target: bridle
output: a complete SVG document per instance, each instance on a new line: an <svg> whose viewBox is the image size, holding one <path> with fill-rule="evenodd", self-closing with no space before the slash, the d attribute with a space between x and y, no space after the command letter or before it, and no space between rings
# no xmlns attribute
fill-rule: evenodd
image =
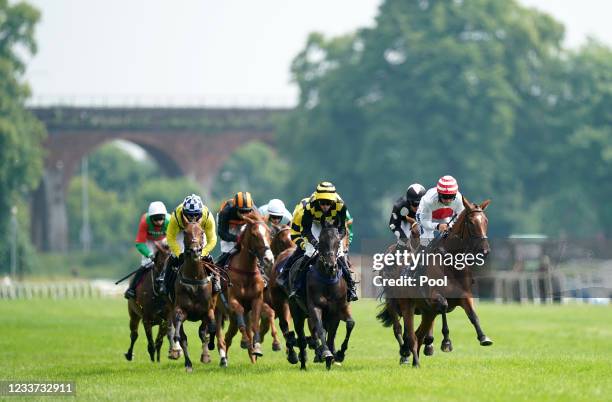
<svg viewBox="0 0 612 402"><path fill-rule="evenodd" d="M464 240L465 238L464 233L468 232L467 233L468 237L466 238L469 240L483 240L488 239L488 235L475 235L473 225L468 218L471 215L475 213L483 213L484 211L480 208L476 208L466 212L460 231L459 239Z"/></svg>

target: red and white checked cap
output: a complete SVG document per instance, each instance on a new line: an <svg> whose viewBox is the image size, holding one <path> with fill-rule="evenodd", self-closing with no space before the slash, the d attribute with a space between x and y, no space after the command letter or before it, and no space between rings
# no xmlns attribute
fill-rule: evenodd
<svg viewBox="0 0 612 402"><path fill-rule="evenodd" d="M438 180L437 187L437 192L440 194L456 194L458 190L458 184L456 179L449 175L445 175Z"/></svg>

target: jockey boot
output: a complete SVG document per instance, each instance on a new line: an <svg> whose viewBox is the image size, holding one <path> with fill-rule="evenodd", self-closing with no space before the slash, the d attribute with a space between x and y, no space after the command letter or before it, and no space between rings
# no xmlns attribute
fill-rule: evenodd
<svg viewBox="0 0 612 402"><path fill-rule="evenodd" d="M136 272L135 272L130 281L127 289L124 294L124 296L127 300L136 298L136 286L140 281L145 272L146 272L151 268L152 264L148 264L145 266L140 266Z"/></svg>
<svg viewBox="0 0 612 402"><path fill-rule="evenodd" d="M221 293L221 284L220 279L218 275L213 275L211 279L212 284L213 294L216 294Z"/></svg>
<svg viewBox="0 0 612 402"><path fill-rule="evenodd" d="M341 261L340 265L342 270L342 275L345 280L347 284L347 302L357 301L358 299L356 288L356 283L353 279L350 271L344 257L340 257L339 260Z"/></svg>
<svg viewBox="0 0 612 402"><path fill-rule="evenodd" d="M299 298L299 288L302 282L304 276L307 272L310 261L310 257L304 255L304 257L300 264L297 268L297 271L294 277L294 281L291 284L291 292L289 296L289 300L294 299L294 300Z"/></svg>

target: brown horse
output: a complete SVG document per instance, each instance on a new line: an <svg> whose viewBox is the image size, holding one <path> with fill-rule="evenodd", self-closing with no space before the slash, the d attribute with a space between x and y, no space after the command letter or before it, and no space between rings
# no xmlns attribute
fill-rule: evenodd
<svg viewBox="0 0 612 402"><path fill-rule="evenodd" d="M192 364L187 347L187 338L184 328L184 321L201 322L198 332L202 345L202 354L200 359L202 363L209 363L208 348L206 344L206 335L210 334L211 344L216 332L216 325L214 312L217 296L213 295L211 282L214 265L201 260L201 253L203 246L203 232L198 222L189 222L186 226L184 232L184 263L179 269L174 286L175 296L174 307L170 316L172 324L169 328L169 337L174 341L172 351L175 356L182 349L185 360L185 367L187 372L192 372Z"/></svg>
<svg viewBox="0 0 612 402"><path fill-rule="evenodd" d="M280 342L275 323L277 312L273 305L271 280L273 268L271 266L265 273L269 280L268 286L264 291L264 301L261 324L261 336L262 342L269 329L273 338L272 350L277 351L281 350ZM290 236L290 227L287 225L272 225L271 230L271 248L275 261L282 252L295 246Z"/></svg>
<svg viewBox="0 0 612 402"><path fill-rule="evenodd" d="M151 361L155 361L155 354L158 362L160 361L160 352L163 342L163 337L167 330L167 322L166 318L169 312L169 308L163 295L159 294L155 286L155 279L159 274L166 263L170 254L168 245L164 242L155 242L156 250L154 261L154 267L144 274L139 285L136 287L136 299L128 299L128 311L130 319L130 332L131 344L125 356L128 361L132 361L134 344L138 336L138 327L140 320L142 320L148 343L148 351ZM152 333L152 326L159 325L158 334L154 343Z"/></svg>
<svg viewBox="0 0 612 402"><path fill-rule="evenodd" d="M471 268L464 269L452 269L444 271L448 279L448 284L439 290L443 296L447 305L445 309L433 309L426 306L419 308L422 318L419 328L412 334L409 327L408 331L410 335L406 343L406 312L410 313L410 303L403 299L388 299L383 309L378 316L385 326L393 325L396 338L400 346L400 364L407 364L409 355L413 353L413 366L419 366L419 349L422 344L426 345L425 354L430 356L433 352L431 345L433 341L433 326L436 315L441 313L443 321L442 333L444 337L441 348L444 352L449 352L453 349L450 341L446 313L451 311L457 306L462 306L476 329L478 338L482 346L487 346L493 343L481 330L478 318L474 310L471 288L472 282ZM472 204L464 196L463 201L465 209L458 217L456 222L449 232L448 236L444 236L437 245L446 255L471 252L476 253L481 253L485 256L490 252L486 234L487 220L483 211L489 205L490 201L486 201L480 206ZM404 337L399 337L400 329L398 315L403 315L405 328ZM442 272L443 267L435 264L428 267L428 274L435 272Z"/></svg>
<svg viewBox="0 0 612 402"><path fill-rule="evenodd" d="M473 204L464 197L463 202L465 209L459 216L448 237L443 241L442 246L446 252L451 254L464 253L480 254L486 257L490 252L490 247L487 236L488 220L484 212L490 203L489 199L479 205ZM484 334L475 310L472 290L473 278L473 273L469 266L462 269L454 269L450 271L451 282L456 284L452 295L448 297L448 308L447 312L451 312L455 307L459 306L463 309L471 323L475 328L478 340L482 346L490 346L494 342ZM443 335L442 350L446 352L452 351L452 344L450 340L446 314L442 314L443 324L442 331Z"/></svg>
<svg viewBox="0 0 612 402"><path fill-rule="evenodd" d="M292 320L291 315L287 292L277 281L279 274L277 267L288 259L294 252L296 247L291 239L289 227L285 225L274 238L272 245L272 250L278 252L275 256L275 262L268 274L269 280L269 286L270 304L274 310L276 315L279 319L279 325L286 342L286 348L287 360L292 364L296 364L299 360L294 348L297 344L295 333L289 330L289 324ZM291 267L285 267L286 270Z"/></svg>
<svg viewBox="0 0 612 402"><path fill-rule="evenodd" d="M244 338L248 339L248 351L251 362L255 363L257 357L262 356L260 329L260 322L264 299L264 282L258 267L258 259L265 269L273 264L274 258L270 246L270 230L260 215L254 212L242 216L246 224L240 235L240 252L236 255L232 256L228 262L231 287L225 287L224 292L227 296L229 307L230 323L224 341L221 340L221 332L217 335L219 351L221 358L221 366L227 366L227 351L231 345L233 337L239 330ZM221 319L228 313L221 304L217 310L217 320ZM251 327L247 328L247 317Z"/></svg>

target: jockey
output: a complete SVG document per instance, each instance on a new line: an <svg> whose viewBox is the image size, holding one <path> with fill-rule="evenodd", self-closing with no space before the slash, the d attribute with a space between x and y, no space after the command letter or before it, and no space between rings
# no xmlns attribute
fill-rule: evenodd
<svg viewBox="0 0 612 402"><path fill-rule="evenodd" d="M330 223L337 228L341 239L345 236L347 231L346 220L347 208L340 196L336 192L336 190L333 184L329 182L321 182L317 187L316 191L303 208L304 210L301 222L301 236L303 241L305 258L297 271L295 283L293 283L291 297L297 297L297 289L296 285L300 283L307 270L309 260L313 255L318 245L318 236L320 232L320 226L323 221ZM337 260L342 271L342 274L347 284L347 297L348 301L357 301L357 296L355 286L345 258L344 253L341 249Z"/></svg>
<svg viewBox="0 0 612 402"><path fill-rule="evenodd" d="M265 219L269 224L278 225L287 225L291 223L292 217L291 213L286 209L285 205L282 200L278 199L271 199L268 203L262 206L258 209L259 212Z"/></svg>
<svg viewBox="0 0 612 402"><path fill-rule="evenodd" d="M142 256L141 261L141 265L138 270L134 274L124 295L128 299L136 297L135 288L146 271L153 267L155 254L157 250L156 246L154 242L166 239L166 232L170 217L163 202L159 201L150 202L147 212L142 214L139 224L135 242L135 246Z"/></svg>
<svg viewBox="0 0 612 402"><path fill-rule="evenodd" d="M171 259L168 265L172 268L178 268L182 264L184 247L183 238L185 225L190 222L198 222L203 231L205 236L205 244L200 255L202 259L212 263L213 261L210 254L217 242L217 237L215 231L215 223L212 214L204 204L198 195L192 194L185 198L183 202L177 206L171 215L170 222L168 226L167 239L172 255ZM212 278L213 292L220 292L220 285L219 278L215 276ZM163 280L163 273L161 277Z"/></svg>
<svg viewBox="0 0 612 402"><path fill-rule="evenodd" d="M443 232L447 231L452 224L452 222L464 209L461 193L458 190L458 182L451 176L447 175L440 178L436 187L429 189L421 199L416 215L417 222L419 223L421 235L420 239L421 245L425 246L429 244L433 238L437 237Z"/></svg>
<svg viewBox="0 0 612 402"><path fill-rule="evenodd" d="M223 202L217 215L218 230L218 234L221 239L221 251L222 253L215 263L223 268L228 262L230 257L238 251L238 237L245 222L242 218L242 214L247 214L256 209L250 192L237 192L234 197Z"/></svg>
<svg viewBox="0 0 612 402"><path fill-rule="evenodd" d="M412 228L408 222L407 217L409 217L416 220L416 213L421 199L426 192L426 190L421 184L415 183L410 185L403 196L396 200L393 207L389 222L389 227L397 239L398 246L407 248ZM416 222L414 225L418 225Z"/></svg>

